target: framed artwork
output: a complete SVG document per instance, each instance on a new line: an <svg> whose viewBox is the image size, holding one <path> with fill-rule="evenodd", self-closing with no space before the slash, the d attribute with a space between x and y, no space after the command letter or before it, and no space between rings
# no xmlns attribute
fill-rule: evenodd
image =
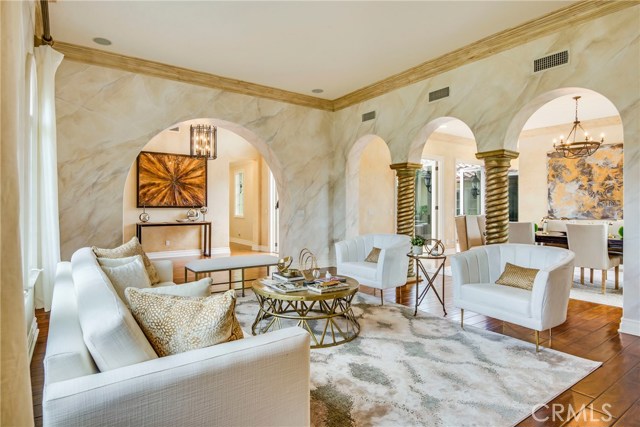
<svg viewBox="0 0 640 427"><path fill-rule="evenodd" d="M186 155L142 151L137 158L137 207L157 208L200 207L207 205L207 160L203 158L197 158Z"/></svg>

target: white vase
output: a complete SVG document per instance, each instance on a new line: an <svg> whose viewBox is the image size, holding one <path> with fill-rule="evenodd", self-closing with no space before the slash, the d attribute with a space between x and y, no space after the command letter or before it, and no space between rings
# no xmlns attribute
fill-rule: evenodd
<svg viewBox="0 0 640 427"><path fill-rule="evenodd" d="M412 249L412 253L415 255L422 255L423 253L423 246L414 245Z"/></svg>

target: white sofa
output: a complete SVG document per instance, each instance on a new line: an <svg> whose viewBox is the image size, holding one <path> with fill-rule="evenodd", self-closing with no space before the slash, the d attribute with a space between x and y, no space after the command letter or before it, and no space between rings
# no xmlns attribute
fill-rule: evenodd
<svg viewBox="0 0 640 427"><path fill-rule="evenodd" d="M392 234L368 234L335 243L337 263L337 274L352 277L362 284L381 290L381 304L384 300L382 289L393 288L404 285L407 280L408 267L409 259L406 254L411 250L410 237L406 235ZM366 262L365 259L374 247L381 249L377 263Z"/></svg>
<svg viewBox="0 0 640 427"><path fill-rule="evenodd" d="M145 336L134 321L126 334L118 330L131 314L118 298L89 248L83 248L76 252L71 261L59 264L55 283L45 361L45 382L42 405L44 426L174 426L179 425L200 426L221 425L238 426L261 425L309 425L309 334L300 328L291 328L162 358L147 354L144 344L131 341ZM95 360L85 342L95 347L97 338L86 330L84 336L80 321L95 316L99 318L92 319L111 334L114 349L130 347L115 359L120 366L100 372L97 367L108 362ZM171 284L171 267L157 262L162 281ZM111 316L95 315L105 309L115 308L119 313ZM136 357L148 360L131 363Z"/></svg>
<svg viewBox="0 0 640 427"><path fill-rule="evenodd" d="M464 309L536 330L536 349L538 349L539 332L565 323L570 290L573 278L574 262L574 252L561 248L520 244L497 244L474 248L451 256L451 262L454 290L454 304L462 310L463 317ZM494 284L502 273L507 262L523 267L539 269L531 291L523 289Z"/></svg>

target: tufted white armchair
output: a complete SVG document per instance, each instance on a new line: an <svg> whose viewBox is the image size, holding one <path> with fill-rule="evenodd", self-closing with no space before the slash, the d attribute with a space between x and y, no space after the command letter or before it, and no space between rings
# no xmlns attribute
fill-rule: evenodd
<svg viewBox="0 0 640 427"><path fill-rule="evenodd" d="M381 290L381 303L383 303L383 289L392 288L404 285L407 280L409 258L405 255L411 250L410 236L394 234L369 234L342 241L336 243L337 273L351 277L363 284ZM366 262L365 259L374 247L381 249L377 263Z"/></svg>
<svg viewBox="0 0 640 427"><path fill-rule="evenodd" d="M453 281L454 305L462 309L461 324L463 324L464 309L535 330L537 349L539 341L539 331L552 328L565 322L574 267L574 253L562 248L521 244L497 244L478 247L453 255L451 259ZM531 291L523 289L495 284L505 268L507 262L523 267L539 269Z"/></svg>

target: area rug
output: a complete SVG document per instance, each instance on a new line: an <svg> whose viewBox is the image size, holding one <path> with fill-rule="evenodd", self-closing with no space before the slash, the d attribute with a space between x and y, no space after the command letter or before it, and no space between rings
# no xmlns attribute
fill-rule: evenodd
<svg viewBox="0 0 640 427"><path fill-rule="evenodd" d="M311 350L311 420L313 426L511 426L530 415L533 407L547 402L596 369L601 364L548 349L535 353L535 345L506 336L471 327L462 330L458 323L420 312L416 318L410 308L394 304L379 305L376 298L358 293L355 299L354 310L361 326L360 335L354 341L331 348ZM258 309L254 296L250 295L238 300L237 313L244 330L249 331Z"/></svg>
<svg viewBox="0 0 640 427"><path fill-rule="evenodd" d="M620 288L616 290L613 271L609 272L606 284L607 285L606 294L601 294L601 274L599 270L594 272L594 283L589 283L589 272L585 268L585 281L584 285L580 284L579 268L575 270L572 287L570 294L570 298L585 301L612 306L619 307L623 307L623 291L624 275L623 268L621 268L619 281L620 283Z"/></svg>

